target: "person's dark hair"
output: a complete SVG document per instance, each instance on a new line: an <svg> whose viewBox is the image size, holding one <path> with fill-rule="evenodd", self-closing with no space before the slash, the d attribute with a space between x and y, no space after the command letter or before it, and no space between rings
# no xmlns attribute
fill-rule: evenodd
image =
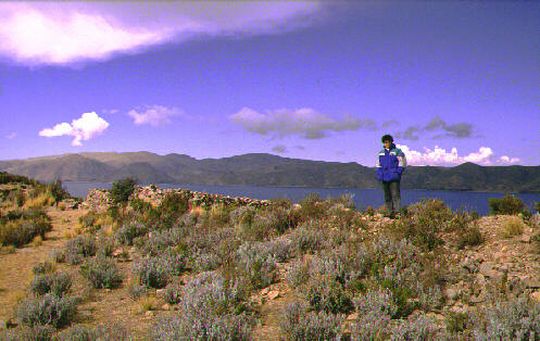
<svg viewBox="0 0 540 341"><path fill-rule="evenodd" d="M382 136L381 140L382 142L383 143L388 140L388 141L393 142L393 137L391 135L385 134L387 135Z"/></svg>

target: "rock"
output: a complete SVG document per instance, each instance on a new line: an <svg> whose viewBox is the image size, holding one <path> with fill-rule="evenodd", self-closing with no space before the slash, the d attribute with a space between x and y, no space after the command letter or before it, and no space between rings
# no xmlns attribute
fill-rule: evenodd
<svg viewBox="0 0 540 341"><path fill-rule="evenodd" d="M487 262L485 262L479 265L479 272L486 277L493 278L498 278L502 277L502 274L494 268L493 263Z"/></svg>
<svg viewBox="0 0 540 341"><path fill-rule="evenodd" d="M531 236L529 235L523 235L520 240L521 242L526 243L530 243L531 241Z"/></svg>
<svg viewBox="0 0 540 341"><path fill-rule="evenodd" d="M146 317L153 317L155 315L153 311L149 310L150 311L146 311L145 314Z"/></svg>
<svg viewBox="0 0 540 341"><path fill-rule="evenodd" d="M353 313L347 316L346 320L349 321L357 320L359 315L358 316L358 312L354 312L356 313Z"/></svg>
<svg viewBox="0 0 540 341"><path fill-rule="evenodd" d="M528 279L524 281L527 288L532 289L539 289L540 287L540 280L538 279Z"/></svg>
<svg viewBox="0 0 540 341"><path fill-rule="evenodd" d="M530 294L531 299L535 300L536 302L540 302L540 291L535 291Z"/></svg>
<svg viewBox="0 0 540 341"><path fill-rule="evenodd" d="M268 292L268 299L273 300L277 298L278 296L279 298L279 291L275 290L271 290L273 291Z"/></svg>
<svg viewBox="0 0 540 341"><path fill-rule="evenodd" d="M166 303L164 304L163 304L161 308L166 311L170 310L171 306L167 303Z"/></svg>
<svg viewBox="0 0 540 341"><path fill-rule="evenodd" d="M444 291L445 296L453 300L456 299L459 293L459 291L457 289L453 288L449 287L451 288L446 288Z"/></svg>
<svg viewBox="0 0 540 341"><path fill-rule="evenodd" d="M267 287L261 290L261 294L264 295L268 294L269 290L270 290L269 287Z"/></svg>

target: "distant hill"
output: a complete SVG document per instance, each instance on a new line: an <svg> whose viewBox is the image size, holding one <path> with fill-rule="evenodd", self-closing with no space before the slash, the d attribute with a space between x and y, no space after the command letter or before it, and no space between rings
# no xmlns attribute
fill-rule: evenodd
<svg viewBox="0 0 540 341"><path fill-rule="evenodd" d="M237 185L324 187L375 188L377 184L374 167L366 167L354 162L346 163L295 159L260 153L255 153L217 159L196 159L187 155L179 154L160 155L148 152L129 152L125 153L102 152L94 153L67 154L19 160L0 161L0 169L15 174L25 175L43 181L50 181L57 179L64 181L93 181L108 182L129 176L135 177L145 183L158 183L171 182L192 184ZM409 166L402 181L402 188L526 192L540 192L540 166L480 166L473 163L465 163L455 167Z"/></svg>

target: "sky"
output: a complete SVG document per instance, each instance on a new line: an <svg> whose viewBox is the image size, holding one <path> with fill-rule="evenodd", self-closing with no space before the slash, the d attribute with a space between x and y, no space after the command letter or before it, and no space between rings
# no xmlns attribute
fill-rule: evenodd
<svg viewBox="0 0 540 341"><path fill-rule="evenodd" d="M0 12L0 159L4 160L89 151L143 151L186 154L198 159L227 157L248 153L269 153L292 158L359 163L373 168L381 145L381 135L391 134L411 165L454 166L468 161L483 165L540 165L540 2L476 2L459 1L409 2L362 1L256 2L161 2L154 3L136 2L1 2Z"/></svg>

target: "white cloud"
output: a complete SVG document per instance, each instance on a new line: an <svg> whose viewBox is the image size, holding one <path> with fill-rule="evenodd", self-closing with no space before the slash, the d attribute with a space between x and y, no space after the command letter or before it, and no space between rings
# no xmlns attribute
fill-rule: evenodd
<svg viewBox="0 0 540 341"><path fill-rule="evenodd" d="M104 132L110 124L93 112L89 112L87 113L83 113L80 118L72 120L71 124L66 122L60 123L51 128L42 129L39 133L40 136L47 137L73 136L72 146L82 146L82 141L86 141Z"/></svg>
<svg viewBox="0 0 540 341"><path fill-rule="evenodd" d="M11 140L15 138L16 138L17 134L16 132L12 132L8 134L4 137L7 139Z"/></svg>
<svg viewBox="0 0 540 341"><path fill-rule="evenodd" d="M494 154L492 148L483 146L476 152L472 152L464 156L460 156L456 147L454 147L449 151L436 145L433 149L425 147L423 152L418 151L411 149L406 145L396 144L405 153L408 163L412 165L429 165L446 166L457 165L466 162L471 162L482 165L490 165L494 164L493 158ZM506 164L519 162L519 158L511 158L503 154L495 163L506 163Z"/></svg>
<svg viewBox="0 0 540 341"><path fill-rule="evenodd" d="M516 157L510 157L506 155L502 155L497 161L497 163L504 164L512 164L516 163L520 161L520 159Z"/></svg>
<svg viewBox="0 0 540 341"><path fill-rule="evenodd" d="M315 2L211 2L207 1L195 2L122 2L14 2L0 3L0 54L19 63L28 65L51 64L67 64L91 60L105 60L116 54L136 52L147 47L170 42L181 42L201 37L209 37L239 35L251 35L279 32L310 24L315 18L314 14L320 12L321 3Z"/></svg>
<svg viewBox="0 0 540 341"><path fill-rule="evenodd" d="M375 124L372 120L368 119L362 120L347 114L343 119L339 120L318 112L310 108L303 108L294 110L288 109L282 109L261 113L249 108L245 107L238 112L228 117L234 122L240 125L248 131L263 135L267 135L271 134L280 137L296 135L309 139L316 139L326 137L328 131L338 132L347 130L352 131L362 128L373 128Z"/></svg>
<svg viewBox="0 0 540 341"><path fill-rule="evenodd" d="M167 124L171 122L171 117L176 116L183 115L182 111L177 108L169 108L164 106L156 105L149 106L142 109L134 109L129 111L128 115L133 118L134 124L138 125L142 125L147 124L154 126L158 126Z"/></svg>

